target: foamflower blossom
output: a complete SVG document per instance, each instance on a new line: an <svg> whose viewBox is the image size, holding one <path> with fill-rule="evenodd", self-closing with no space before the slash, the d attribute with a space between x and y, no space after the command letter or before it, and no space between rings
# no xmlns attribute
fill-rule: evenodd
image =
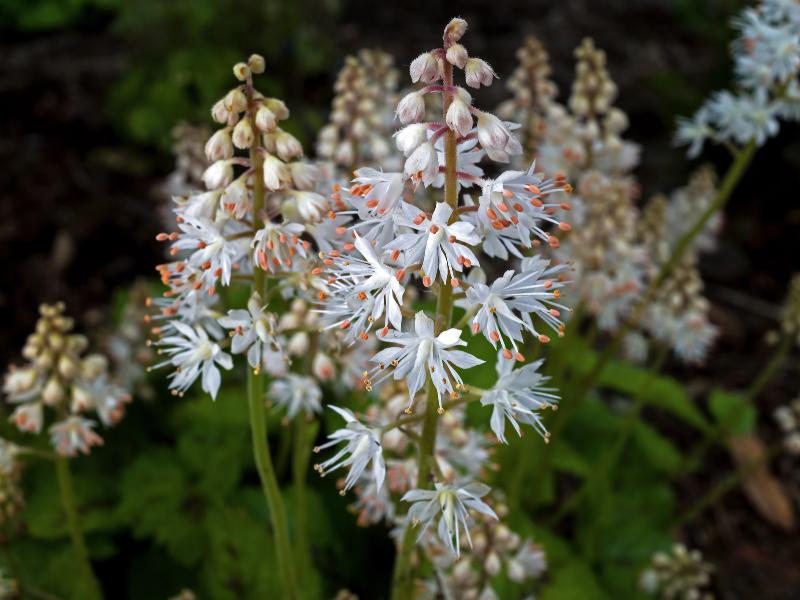
<svg viewBox="0 0 800 600"><path fill-rule="evenodd" d="M287 418L292 420L302 411L307 416L322 412L322 407L321 403L322 393L314 378L289 372L270 383L268 398L276 402L278 406L285 408Z"/></svg>
<svg viewBox="0 0 800 600"><path fill-rule="evenodd" d="M280 351L280 346L276 338L274 315L266 312L260 295L255 291L247 302L247 310L241 309L229 310L228 315L218 318L218 323L227 329L231 329L231 351L235 354L247 353L247 362L254 370L259 371L266 357Z"/></svg>
<svg viewBox="0 0 800 600"><path fill-rule="evenodd" d="M454 328L446 330L436 336L434 330L434 323L423 311L415 314L414 333L392 330L383 337L384 341L395 345L379 351L371 360L379 366L374 370L387 372L375 382L366 377L365 384L369 387L383 380L391 374L395 380L406 380L410 402L422 387L429 372L437 393L440 411L443 411L441 397L445 393L454 398L463 387L463 381L457 370L469 368L485 362L470 354L453 348L457 346L465 346L466 342L460 339L461 330Z"/></svg>
<svg viewBox="0 0 800 600"><path fill-rule="evenodd" d="M460 556L461 540L461 531L466 535L467 543L472 546L468 523L470 510L494 519L498 518L492 508L481 499L490 492L490 488L482 483L471 483L466 485L444 484L437 483L434 490L411 490L402 497L403 501L412 503L407 516L411 524L420 526L417 542L421 539L434 522L438 519L437 533L440 540L454 555Z"/></svg>
<svg viewBox="0 0 800 600"><path fill-rule="evenodd" d="M505 422L509 422L518 435L522 435L520 423L532 426L547 440L549 436L541 420L540 412L545 409L554 407L559 399L553 388L544 387L549 378L539 372L544 360L539 360L514 370L514 361L503 360L499 355L496 367L498 378L496 383L481 396L481 405L493 407L490 421L491 429L501 443L508 444L505 434Z"/></svg>
<svg viewBox="0 0 800 600"><path fill-rule="evenodd" d="M95 422L77 415L73 415L51 426L49 430L52 443L58 454L68 457L74 457L80 453L89 454L91 447L104 444L102 438L93 430Z"/></svg>
<svg viewBox="0 0 800 600"><path fill-rule="evenodd" d="M171 381L169 387L175 394L182 395L202 374L201 381L203 391L216 398L221 382L219 367L228 370L234 366L230 355L224 352L217 342L211 340L207 332L199 327L193 327L175 320L172 324L177 334L164 337L158 343L160 352L168 356L168 360L156 367L171 363L177 369L169 377Z"/></svg>
<svg viewBox="0 0 800 600"><path fill-rule="evenodd" d="M328 436L329 441L313 449L315 453L338 444L345 442L346 446L341 448L334 456L314 467L320 474L324 475L342 467L349 467L342 494L352 488L361 478L370 462L372 463L372 473L376 489L380 490L383 486L386 470L382 451L380 431L361 424L349 410L335 406L328 406L346 420L346 427L335 431Z"/></svg>

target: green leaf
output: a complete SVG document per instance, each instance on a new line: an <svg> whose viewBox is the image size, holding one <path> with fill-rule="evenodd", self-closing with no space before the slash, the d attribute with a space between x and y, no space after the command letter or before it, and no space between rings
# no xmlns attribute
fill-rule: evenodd
<svg viewBox="0 0 800 600"><path fill-rule="evenodd" d="M552 580L550 584L546 585L538 600L605 600L609 598L601 587L590 567L585 562L574 559L551 573Z"/></svg>
<svg viewBox="0 0 800 600"><path fill-rule="evenodd" d="M709 401L709 408L717 423L727 432L736 435L744 435L753 432L756 421L756 409L743 395L726 392L716 387L712 392Z"/></svg>
<svg viewBox="0 0 800 600"><path fill-rule="evenodd" d="M665 437L652 427L643 421L639 421L634 425L633 437L636 445L642 457L650 463L655 470L669 474L678 473L682 463L682 456L680 451Z"/></svg>

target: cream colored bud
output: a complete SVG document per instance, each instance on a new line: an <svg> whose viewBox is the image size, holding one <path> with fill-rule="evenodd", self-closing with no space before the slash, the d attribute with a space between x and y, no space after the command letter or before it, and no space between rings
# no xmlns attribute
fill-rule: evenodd
<svg viewBox="0 0 800 600"><path fill-rule="evenodd" d="M524 568L516 559L509 561L507 568L507 573L509 578L514 582L519 583L526 579L526 573Z"/></svg>
<svg viewBox="0 0 800 600"><path fill-rule="evenodd" d="M444 37L448 39L451 42L456 42L460 40L466 32L468 27L466 20L459 18L453 18L446 27L444 31Z"/></svg>
<svg viewBox="0 0 800 600"><path fill-rule="evenodd" d="M234 128L232 138L233 144L240 149L248 149L253 144L254 138L254 133L250 121L246 119L242 119Z"/></svg>
<svg viewBox="0 0 800 600"><path fill-rule="evenodd" d="M299 141L291 133L280 130L276 132L275 144L277 153L282 160L287 161L302 156L303 152L302 146Z"/></svg>
<svg viewBox="0 0 800 600"><path fill-rule="evenodd" d="M98 354L91 354L82 359L80 367L82 376L87 379L94 379L100 376L106 372L108 368L108 361L105 356Z"/></svg>
<svg viewBox="0 0 800 600"><path fill-rule="evenodd" d="M266 98L264 101L264 105L272 111L275 115L278 120L284 120L289 118L289 110L283 101L275 98Z"/></svg>
<svg viewBox="0 0 800 600"><path fill-rule="evenodd" d="M79 385L73 385L71 392L71 410L74 412L80 412L85 411L91 408L93 404L92 397L90 393Z"/></svg>
<svg viewBox="0 0 800 600"><path fill-rule="evenodd" d="M263 56L258 54L252 54L248 59L248 65L251 70L253 74L262 74L265 70L265 60Z"/></svg>
<svg viewBox="0 0 800 600"><path fill-rule="evenodd" d="M465 66L469 58L467 50L463 45L457 43L452 45L447 49L446 58L449 63L459 68L463 69Z"/></svg>
<svg viewBox="0 0 800 600"><path fill-rule="evenodd" d="M409 73L413 83L420 81L426 83L431 83L440 78L440 72L435 56L429 52L421 54L413 60L409 68Z"/></svg>
<svg viewBox="0 0 800 600"><path fill-rule="evenodd" d="M465 68L465 78L467 85L474 88L478 88L482 85L489 86L492 82L496 75L491 66L486 62L478 58L470 58L466 63ZM529 92L525 88L524 92Z"/></svg>
<svg viewBox="0 0 800 600"><path fill-rule="evenodd" d="M290 355L297 356L302 356L307 353L309 346L309 337L307 333L303 331L294 333L287 344L287 350Z"/></svg>
<svg viewBox="0 0 800 600"><path fill-rule="evenodd" d="M326 354L322 352L318 352L313 360L312 367L312 371L315 377L321 381L328 381L334 378L335 372L334 364L331 358Z"/></svg>
<svg viewBox="0 0 800 600"><path fill-rule="evenodd" d="M496 576L500 571L502 567L501 561L498 555L495 551L491 551L488 555L484 563L484 567L488 575L492 576Z"/></svg>
<svg viewBox="0 0 800 600"><path fill-rule="evenodd" d="M58 359L57 370L60 375L66 379L71 379L78 373L78 366L75 361L67 355L62 354Z"/></svg>
<svg viewBox="0 0 800 600"><path fill-rule="evenodd" d="M460 136L466 136L472 128L473 124L473 118L470 109L470 105L464 101L460 95L456 95L450 104L447 111L445 120L448 127L454 131Z"/></svg>
<svg viewBox="0 0 800 600"><path fill-rule="evenodd" d="M265 185L270 190L277 190L281 188L284 182L291 182L291 172L285 163L275 156L269 154L264 157L263 169L262 168Z"/></svg>
<svg viewBox="0 0 800 600"><path fill-rule="evenodd" d="M396 115L403 124L414 123L421 121L424 117L425 113L425 101L422 93L418 91L414 91L404 96L398 104L396 111Z"/></svg>
<svg viewBox="0 0 800 600"><path fill-rule="evenodd" d="M262 104L256 113L255 121L258 129L263 132L273 132L277 127L277 116L267 106Z"/></svg>
<svg viewBox="0 0 800 600"><path fill-rule="evenodd" d="M46 384L42 393L42 398L45 403L52 406L57 404L63 400L64 396L64 391L61 385L55 377L51 377Z"/></svg>
<svg viewBox="0 0 800 600"><path fill-rule="evenodd" d="M227 127L217 131L210 137L205 146L205 153L207 160L211 162L215 161L228 159L232 157L234 153L233 145L231 141L230 131Z"/></svg>
<svg viewBox="0 0 800 600"><path fill-rule="evenodd" d="M250 69L247 64L241 62L235 64L233 68L233 73L237 80L242 81L246 80L250 74Z"/></svg>
<svg viewBox="0 0 800 600"><path fill-rule="evenodd" d="M224 107L230 112L238 114L246 110L247 106L247 101L243 92L238 89L233 89L224 97Z"/></svg>
<svg viewBox="0 0 800 600"><path fill-rule="evenodd" d="M227 122L229 117L230 113L226 107L224 101L224 99L220 100L213 105L211 112L212 118L215 122L223 124Z"/></svg>
<svg viewBox="0 0 800 600"><path fill-rule="evenodd" d="M233 168L230 162L226 160L221 160L214 163L206 169L202 176L202 179L207 189L212 190L225 187L233 180Z"/></svg>

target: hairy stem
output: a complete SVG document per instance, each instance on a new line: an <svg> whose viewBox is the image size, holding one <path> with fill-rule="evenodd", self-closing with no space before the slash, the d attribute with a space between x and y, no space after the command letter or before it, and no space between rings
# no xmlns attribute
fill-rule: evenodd
<svg viewBox="0 0 800 600"><path fill-rule="evenodd" d="M247 386L250 424L254 456L258 472L270 515L278 564L284 592L283 597L288 599L295 600L299 597L294 569L294 558L289 540L288 524L284 505L274 468L267 439L266 412L263 373L248 369ZM260 136L256 136L250 151L250 158L253 169L253 216L257 223L264 208L265 192L262 170L263 158L258 150ZM253 275L252 290L263 296L265 290L265 271L255 267ZM256 109L251 81L248 80L247 90L248 104L248 116L254 131L258 131L254 117Z"/></svg>
<svg viewBox="0 0 800 600"><path fill-rule="evenodd" d="M75 497L73 479L69 464L68 459L62 456L58 456L55 461L56 470L60 491L62 503L65 513L67 526L76 558L86 584L86 599L91 600L100 600L104 597L101 588L93 570L79 518Z"/></svg>

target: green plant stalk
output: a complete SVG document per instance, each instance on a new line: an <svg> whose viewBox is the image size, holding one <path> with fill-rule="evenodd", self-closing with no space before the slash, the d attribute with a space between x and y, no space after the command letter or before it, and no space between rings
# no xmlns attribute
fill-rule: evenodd
<svg viewBox="0 0 800 600"><path fill-rule="evenodd" d="M285 598L295 600L299 597L294 568L293 554L289 540L288 526L285 509L275 472L267 439L266 412L263 374L248 368L247 387L250 425L255 462L270 515L273 532L277 562L279 567ZM251 166L254 170L253 181L253 216L256 223L264 207L264 198L265 190L262 172L263 160L258 148L261 136L255 136L250 152ZM255 268L253 274L252 291L264 295L266 285L266 274L261 268ZM248 79L247 91L248 103L248 117L254 132L258 132L254 117L256 107L253 101L252 81Z"/></svg>
<svg viewBox="0 0 800 600"><path fill-rule="evenodd" d="M554 527L565 517L576 509L584 497L595 484L605 478L612 471L637 423L642 409L646 403L646 395L651 385L660 371L669 353L669 347L661 345L659 350L641 385L634 396L634 403L624 422L620 433L606 453L592 470L578 490L562 504L559 510L548 522L549 526Z"/></svg>
<svg viewBox="0 0 800 600"><path fill-rule="evenodd" d="M759 395L785 361L793 343L791 336L784 335L775 351L770 359L764 366L745 394L745 403L752 403ZM704 435L688 454L681 467L678 474L685 474L699 461L715 442L726 443L727 430L738 415L733 412L716 426L705 431Z"/></svg>
<svg viewBox="0 0 800 600"><path fill-rule="evenodd" d="M738 487L741 482L758 468L767 463L779 453L782 448L782 439L767 448L766 452L761 456L753 459L719 482L690 508L679 515L674 524L674 528L679 528L696 518L730 492Z"/></svg>
<svg viewBox="0 0 800 600"><path fill-rule="evenodd" d="M572 401L567 403L562 401L560 409L550 429L552 437L556 438L561 432L571 416L585 398L587 391L594 385L608 362L617 354L626 334L640 322L646 308L654 299L661 286L671 274L691 245L713 216L724 207L751 161L756 149L755 143L751 141L737 152L714 199L690 229L685 232L674 247L669 258L663 265L633 310L631 315L622 325L608 344L589 373L580 382Z"/></svg>
<svg viewBox="0 0 800 600"><path fill-rule="evenodd" d="M80 523L74 491L74 482L67 457L59 456L55 460L55 465L62 503L65 513L67 526L70 536L74 552L87 587L87 600L102 600L103 594L92 567L82 528Z"/></svg>
<svg viewBox="0 0 800 600"><path fill-rule="evenodd" d="M417 488L421 489L428 487L434 457L438 416L437 392L429 373L427 379L425 417L419 446ZM413 597L414 569L412 558L415 549L417 532L409 522L406 527L396 559L393 578L392 600L409 600ZM445 201L453 209L457 208L456 139L454 132L450 129L445 135ZM449 327L452 319L453 299L453 290L448 281L440 286L435 321L435 331L437 335ZM452 66L445 62L446 68L444 81L445 85L452 85ZM442 109L446 113L450 100L446 94Z"/></svg>
<svg viewBox="0 0 800 600"><path fill-rule="evenodd" d="M305 572L312 568L311 558L310 539L308 528L308 504L306 484L308 469L312 448L312 444L317 431L317 422L308 422L302 414L297 416L295 426L293 465L293 477L295 490L297 542L296 546L297 564L301 571Z"/></svg>

